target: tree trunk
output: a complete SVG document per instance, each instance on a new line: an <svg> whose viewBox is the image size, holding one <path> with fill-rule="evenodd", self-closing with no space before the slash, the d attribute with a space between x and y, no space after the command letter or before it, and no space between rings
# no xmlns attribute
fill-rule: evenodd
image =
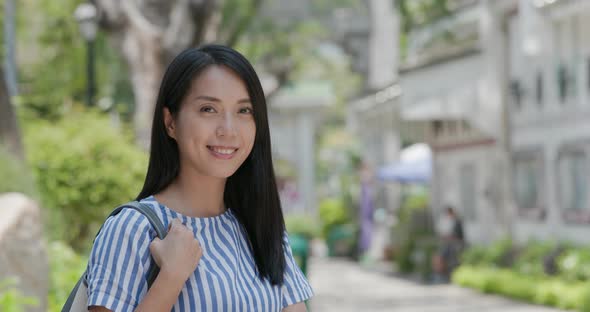
<svg viewBox="0 0 590 312"><path fill-rule="evenodd" d="M16 115L9 96L3 70L0 70L0 143L5 146L11 153L20 159L24 159L24 155L21 140L21 136Z"/></svg>
<svg viewBox="0 0 590 312"><path fill-rule="evenodd" d="M123 53L126 60L129 65L131 81L135 97L134 120L134 126L136 137L136 141L143 147L147 149L149 146L151 135L151 126L160 83L164 68L162 52L161 47L155 38L142 35L139 30L131 28L127 32L123 40Z"/></svg>
<svg viewBox="0 0 590 312"><path fill-rule="evenodd" d="M222 0L129 1L109 0L96 0L96 4L101 12L101 25L103 29L110 33L113 43L121 48L124 57L129 67L131 80L135 98L134 123L137 142L146 149L149 147L152 121L160 83L165 67L173 57L186 48L215 40L219 29L219 12Z"/></svg>

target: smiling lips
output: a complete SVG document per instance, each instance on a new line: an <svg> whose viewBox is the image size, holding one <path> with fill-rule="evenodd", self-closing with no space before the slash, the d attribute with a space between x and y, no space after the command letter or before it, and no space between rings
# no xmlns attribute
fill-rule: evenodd
<svg viewBox="0 0 590 312"><path fill-rule="evenodd" d="M220 159L230 159L234 157L238 148L233 147L217 146L207 146L207 147L213 156Z"/></svg>

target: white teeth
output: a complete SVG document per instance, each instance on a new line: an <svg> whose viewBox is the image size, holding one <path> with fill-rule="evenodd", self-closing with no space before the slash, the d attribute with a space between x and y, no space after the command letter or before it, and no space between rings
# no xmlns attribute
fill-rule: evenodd
<svg viewBox="0 0 590 312"><path fill-rule="evenodd" d="M228 155L233 153L234 151L235 153L235 149L226 149L212 148L212 150L216 152L216 153Z"/></svg>

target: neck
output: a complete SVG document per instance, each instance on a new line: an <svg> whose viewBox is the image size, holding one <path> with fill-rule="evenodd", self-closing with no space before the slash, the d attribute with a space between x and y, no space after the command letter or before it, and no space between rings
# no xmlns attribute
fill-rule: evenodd
<svg viewBox="0 0 590 312"><path fill-rule="evenodd" d="M189 217L213 217L223 214L226 210L223 199L226 179L206 176L193 171L189 172L181 170L178 177L163 191L155 196L157 200L173 210Z"/></svg>

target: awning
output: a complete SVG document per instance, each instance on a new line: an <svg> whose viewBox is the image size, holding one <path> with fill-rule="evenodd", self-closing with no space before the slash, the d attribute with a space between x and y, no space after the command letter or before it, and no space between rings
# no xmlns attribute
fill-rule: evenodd
<svg viewBox="0 0 590 312"><path fill-rule="evenodd" d="M432 171L432 153L430 148L427 144L419 143L408 147L401 152L400 161L383 167L378 170L377 175L378 179L382 181L405 183L427 184L431 179Z"/></svg>

